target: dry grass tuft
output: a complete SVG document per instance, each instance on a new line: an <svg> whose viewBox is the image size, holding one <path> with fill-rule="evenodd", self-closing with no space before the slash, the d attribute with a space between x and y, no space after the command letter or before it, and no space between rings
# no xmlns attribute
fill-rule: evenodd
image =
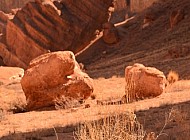
<svg viewBox="0 0 190 140"><path fill-rule="evenodd" d="M167 81L168 79L169 84L172 84L179 80L179 74L176 72L171 70L168 74L167 77Z"/></svg>
<svg viewBox="0 0 190 140"><path fill-rule="evenodd" d="M62 97L56 98L55 103L55 108L58 109L66 109L79 107L80 105L79 101L70 97L60 96Z"/></svg>
<svg viewBox="0 0 190 140"><path fill-rule="evenodd" d="M80 124L77 129L75 134L76 134L75 140L101 140L105 139L110 140L135 140L133 139L143 140L145 133L142 126L136 119L136 115L133 113L128 113L126 114L119 114L108 117L95 121L89 122L85 122L84 124Z"/></svg>
<svg viewBox="0 0 190 140"><path fill-rule="evenodd" d="M92 100L95 100L97 96L96 94L92 94L91 97Z"/></svg>
<svg viewBox="0 0 190 140"><path fill-rule="evenodd" d="M132 102L137 99L137 96L135 90L135 82L131 80L127 80L129 81L126 81L125 91L126 97L125 95L126 99L126 103L128 103Z"/></svg>

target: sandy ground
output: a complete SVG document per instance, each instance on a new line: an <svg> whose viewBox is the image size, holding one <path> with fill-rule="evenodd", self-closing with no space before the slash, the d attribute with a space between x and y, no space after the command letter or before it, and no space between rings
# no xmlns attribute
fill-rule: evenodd
<svg viewBox="0 0 190 140"><path fill-rule="evenodd" d="M40 131L44 129L48 129L53 130L53 128L64 127L77 124L81 122L99 119L103 117L119 113L138 111L147 110L151 108L167 105L177 104L189 101L190 97L189 90L190 92L190 81L184 80L178 82L168 88L165 93L158 97L151 99L147 99L132 103L128 104L116 105L97 105L97 100L112 100L121 98L124 95L125 83L124 77L114 77L107 79L103 78L99 78L94 80L95 88L94 94L96 95L96 100L89 99L80 107L75 110L71 109L64 110L42 111L36 111L21 113L12 114L9 110L1 112L0 121L0 137L7 136L11 134L24 133ZM1 85L0 89L1 91L0 101L5 103L1 104L1 109L6 109L12 106L6 106L7 103L9 105L13 103L22 104L26 103L25 102L24 94L20 88L21 88L19 83L15 84L10 84L9 86L5 85ZM85 104L90 104L90 108L84 108ZM8 98L8 100L5 100L6 95ZM20 100L17 99L20 95ZM19 95L17 98L14 96Z"/></svg>

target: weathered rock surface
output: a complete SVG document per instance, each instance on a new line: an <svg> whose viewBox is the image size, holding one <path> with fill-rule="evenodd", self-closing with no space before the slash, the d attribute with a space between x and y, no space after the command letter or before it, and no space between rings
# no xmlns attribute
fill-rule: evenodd
<svg viewBox="0 0 190 140"><path fill-rule="evenodd" d="M114 7L114 12L112 13L110 21L113 23L116 23L124 21L126 17L127 13L130 9L129 8L129 1L123 0L117 0L116 2L115 0Z"/></svg>
<svg viewBox="0 0 190 140"><path fill-rule="evenodd" d="M90 96L93 91L93 84L92 80L87 74L82 72L79 67L78 63L76 62L75 57L73 53L69 51L58 51L60 52L49 53L42 55L31 61L31 62L28 68L25 72L24 76L21 81L22 88L25 93L27 101L27 109L29 110L33 110L45 107L54 106L55 104L55 100L61 98L61 96L70 97L77 100L86 99Z"/></svg>
<svg viewBox="0 0 190 140"><path fill-rule="evenodd" d="M52 2L49 0L43 0L43 3L39 0L35 2L31 2L27 3L25 7L18 11L13 20L9 21L7 24L6 33L6 37L7 49L26 65L28 65L30 61L40 55L48 52L49 51L57 51L68 50L72 51L76 53L85 48L87 44L89 44L91 40L95 38L96 34L95 33L96 30L102 30L102 24L108 21L109 17L108 9L112 5L113 0L91 0L85 1L79 0L75 1L71 0L64 0L60 2L56 1ZM14 63L13 61L8 63Z"/></svg>
<svg viewBox="0 0 190 140"><path fill-rule="evenodd" d="M0 37L1 36L5 28L5 26L9 18L8 17L4 12L0 11L0 35L1 33Z"/></svg>
<svg viewBox="0 0 190 140"><path fill-rule="evenodd" d="M104 42L110 44L117 43L119 39L119 36L117 28L114 26L115 25L109 22L108 22L104 24L103 27L104 31L103 29L103 38Z"/></svg>
<svg viewBox="0 0 190 140"><path fill-rule="evenodd" d="M133 90L131 93L127 93L130 94L136 94L134 95L128 95L130 96L137 99L139 98L141 99L145 97L155 97L163 93L164 90L167 82L166 78L163 72L162 72L155 68L151 67L145 67L144 65L140 64L133 64L135 65L126 67L125 72L126 88L130 89L129 88ZM133 98L132 100L134 100Z"/></svg>
<svg viewBox="0 0 190 140"><path fill-rule="evenodd" d="M10 13L11 11L11 9L19 8L23 7L26 3L30 1L35 1L33 0L1 0L0 5L0 11L5 11L3 12Z"/></svg>
<svg viewBox="0 0 190 140"><path fill-rule="evenodd" d="M1 65L7 64L5 65L10 66L17 66L22 68L26 68L28 66L20 60L16 55L10 52L5 44L1 43L0 44L0 55Z"/></svg>

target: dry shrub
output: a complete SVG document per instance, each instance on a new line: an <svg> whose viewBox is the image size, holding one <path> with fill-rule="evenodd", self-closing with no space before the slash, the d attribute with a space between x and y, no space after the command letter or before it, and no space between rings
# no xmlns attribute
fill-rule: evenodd
<svg viewBox="0 0 190 140"><path fill-rule="evenodd" d="M125 92L125 96L123 97L126 97L126 103L132 102L137 99L137 96L135 90L135 82L131 80L127 80L129 81L126 81Z"/></svg>
<svg viewBox="0 0 190 140"><path fill-rule="evenodd" d="M0 82L0 86L4 84L1 80Z"/></svg>
<svg viewBox="0 0 190 140"><path fill-rule="evenodd" d="M79 101L71 97L68 97L62 96L58 98L56 98L54 102L55 102L55 108L58 109L66 109L79 107L80 105Z"/></svg>
<svg viewBox="0 0 190 140"><path fill-rule="evenodd" d="M176 72L171 70L168 74L167 77L168 82L169 84L173 84L175 82L179 80L179 74Z"/></svg>
<svg viewBox="0 0 190 140"><path fill-rule="evenodd" d="M96 94L92 94L91 97L92 100L95 100L96 98Z"/></svg>
<svg viewBox="0 0 190 140"><path fill-rule="evenodd" d="M112 116L106 117L102 119L90 122L86 122L83 124L79 124L79 125L75 133L76 135L75 139L78 140L138 140L143 140L145 133L142 126L136 119L136 115L133 113L127 113L125 114L117 114Z"/></svg>

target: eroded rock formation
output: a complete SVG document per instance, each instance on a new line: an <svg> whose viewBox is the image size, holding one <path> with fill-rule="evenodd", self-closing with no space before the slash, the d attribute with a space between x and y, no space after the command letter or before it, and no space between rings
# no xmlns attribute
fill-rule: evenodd
<svg viewBox="0 0 190 140"><path fill-rule="evenodd" d="M25 72L23 77L21 81L21 84L27 100L27 109L30 110L40 109L44 107L46 107L55 106L56 102L56 100L62 97L62 96L66 97L70 97L77 100L83 100L89 98L93 91L93 82L91 78L85 73L80 70L79 65L76 61L73 53L69 51L59 51L57 52L49 53L42 55L31 61L31 62L28 68Z"/></svg>
<svg viewBox="0 0 190 140"><path fill-rule="evenodd" d="M119 36L117 28L114 26L115 25L109 22L108 22L104 24L103 25L103 30L104 28L103 33L103 39L105 43L110 44L117 43L119 39Z"/></svg>
<svg viewBox="0 0 190 140"><path fill-rule="evenodd" d="M0 3L0 11L5 11L3 12L9 13L13 10L11 9L19 8L23 7L26 3L30 1L35 1L33 0L1 0Z"/></svg>
<svg viewBox="0 0 190 140"><path fill-rule="evenodd" d="M164 73L155 68L151 67L146 67L143 65L138 63L131 66L126 67L125 72L126 88L126 92L127 98L132 101L137 99L141 99L149 97L154 97L158 96L163 93L164 90L166 86L167 81L165 76Z"/></svg>
<svg viewBox="0 0 190 140"><path fill-rule="evenodd" d="M7 48L5 48L26 66L21 66L25 69L31 60L42 54L52 51L68 50L72 51L76 53L83 49L96 36L95 31L102 29L102 24L108 21L109 17L109 13L108 10L110 6L113 6L112 0L90 0L86 1L80 0L75 1L71 0L63 0L60 2L56 1L52 2L49 0L43 0L43 3L41 0L37 0L39 1L27 3L25 7L18 11L13 20L7 23L6 34L6 42ZM13 66L17 66L18 64L13 62L7 62L10 63L14 63Z"/></svg>

